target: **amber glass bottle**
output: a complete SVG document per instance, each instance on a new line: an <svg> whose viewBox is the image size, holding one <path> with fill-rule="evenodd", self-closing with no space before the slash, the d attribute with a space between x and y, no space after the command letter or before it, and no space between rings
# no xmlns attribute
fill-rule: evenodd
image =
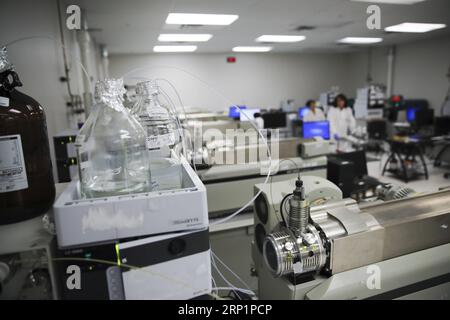
<svg viewBox="0 0 450 320"><path fill-rule="evenodd" d="M7 58L5 49L0 49L0 225L15 223L38 216L46 212L52 205L55 197L55 193L45 115L42 106L32 98L14 89L21 85L18 75L13 70Z"/></svg>

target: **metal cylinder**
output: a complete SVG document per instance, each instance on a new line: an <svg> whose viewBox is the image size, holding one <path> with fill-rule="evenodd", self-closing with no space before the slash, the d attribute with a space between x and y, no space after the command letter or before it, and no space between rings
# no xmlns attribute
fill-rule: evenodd
<svg viewBox="0 0 450 320"><path fill-rule="evenodd" d="M310 209L308 204L306 200L302 200L298 199L298 197L294 195L289 201L290 205L289 214L288 224L290 229L297 234L302 234L306 232L306 228L308 224L309 220Z"/></svg>
<svg viewBox="0 0 450 320"><path fill-rule="evenodd" d="M323 246L322 241L318 232L312 225L308 225L305 233L301 236L297 237L285 228L280 231L271 234L266 237L263 246L263 254L266 265L275 277L279 277L294 273L297 274L319 270L323 267L326 261L326 252Z"/></svg>
<svg viewBox="0 0 450 320"><path fill-rule="evenodd" d="M275 277L279 277L293 272L294 257L298 255L298 252L296 244L296 239L289 233L285 231L273 233L267 236L263 244L263 252L264 258L266 265Z"/></svg>

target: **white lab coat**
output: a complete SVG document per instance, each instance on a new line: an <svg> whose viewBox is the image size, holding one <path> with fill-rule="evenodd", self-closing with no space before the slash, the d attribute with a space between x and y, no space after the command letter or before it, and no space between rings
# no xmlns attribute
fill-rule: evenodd
<svg viewBox="0 0 450 320"><path fill-rule="evenodd" d="M342 138L347 136L356 129L356 121L353 115L351 107L347 107L341 110L341 109L337 107L333 107L328 110L327 118L330 123L330 131L331 137L335 137L335 134Z"/></svg>
<svg viewBox="0 0 450 320"><path fill-rule="evenodd" d="M255 118L254 121L256 125L256 127L260 130L264 129L264 119L261 117L257 117L259 118Z"/></svg>
<svg viewBox="0 0 450 320"><path fill-rule="evenodd" d="M308 110L303 117L303 121L306 122L323 121L325 120L325 116L322 110L317 108L315 109L315 113L313 112L309 109Z"/></svg>

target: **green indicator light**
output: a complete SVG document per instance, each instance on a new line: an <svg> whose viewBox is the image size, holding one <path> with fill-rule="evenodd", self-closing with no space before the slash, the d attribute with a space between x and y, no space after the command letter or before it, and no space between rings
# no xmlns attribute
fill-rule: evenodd
<svg viewBox="0 0 450 320"><path fill-rule="evenodd" d="M121 266L120 256L119 251L119 247L117 243L115 246L115 247L117 259L117 265L120 266Z"/></svg>

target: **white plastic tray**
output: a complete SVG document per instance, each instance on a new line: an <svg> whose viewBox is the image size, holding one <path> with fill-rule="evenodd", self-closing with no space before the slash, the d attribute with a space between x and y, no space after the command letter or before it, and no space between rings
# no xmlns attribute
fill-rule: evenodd
<svg viewBox="0 0 450 320"><path fill-rule="evenodd" d="M192 230L208 227L208 213L205 187L188 163L183 158L181 162L182 180L182 189L173 190L157 191L146 193L90 199L80 199L78 188L79 180L72 181L54 203L54 213L58 244L62 248L116 240L130 237L147 236L172 232Z"/></svg>

